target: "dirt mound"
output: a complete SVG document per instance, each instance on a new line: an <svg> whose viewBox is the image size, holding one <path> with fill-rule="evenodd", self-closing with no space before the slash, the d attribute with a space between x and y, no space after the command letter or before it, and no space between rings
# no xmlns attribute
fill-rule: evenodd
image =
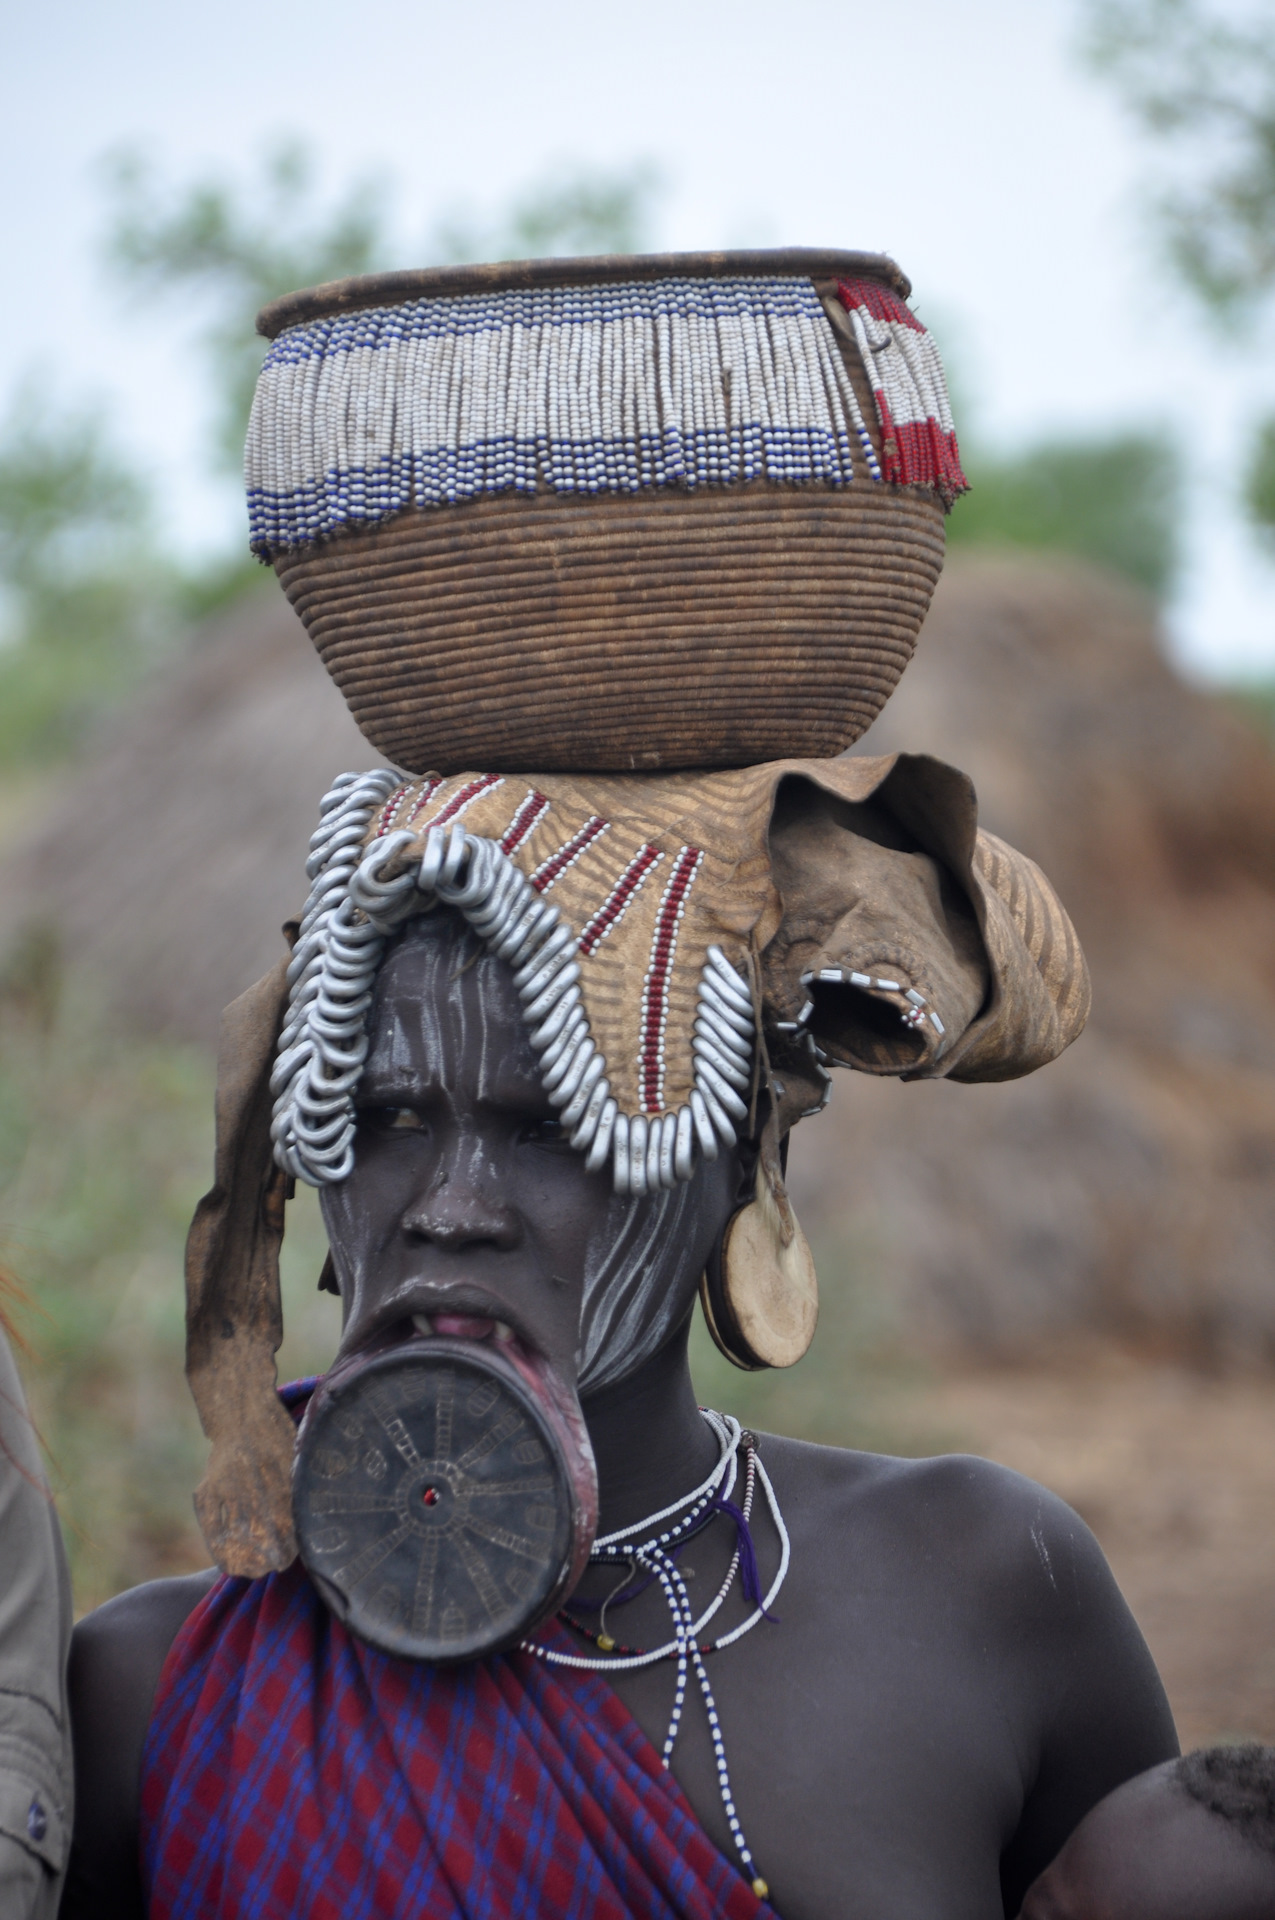
<svg viewBox="0 0 1275 1920"><path fill-rule="evenodd" d="M1068 1333L1094 1329L1199 1359L1275 1355L1275 764L1261 740L1217 702L1186 686L1162 660L1146 604L1112 580L1060 562L959 559L945 573L913 665L862 750L931 750L973 774L986 824L1034 856L1057 883L1091 958L1096 998L1090 1030L1056 1066L1010 1087L907 1086L842 1075L828 1116L798 1132L792 1168L799 1205L820 1240L854 1239L908 1334L1007 1352L1046 1348ZM201 636L71 775L35 833L0 866L0 947L33 926L47 926L138 1027L209 1041L221 1007L278 955L278 923L304 896L303 856L320 795L335 770L375 763L282 598L267 592Z"/></svg>
<svg viewBox="0 0 1275 1920"><path fill-rule="evenodd" d="M1073 915L1094 972L1094 1009L1088 1031L1057 1064L1012 1086L903 1085L845 1077L826 1124L802 1130L794 1147L794 1179L813 1225L868 1236L875 1265L908 1328L994 1350L1043 1349L1070 1329L1094 1329L1195 1358L1268 1358L1275 1350L1275 764L1260 738L1216 700L1183 684L1161 657L1147 605L1109 578L1068 565L983 558L949 567L915 661L862 750L923 749L954 761L974 776L984 822L1040 861Z"/></svg>
<svg viewBox="0 0 1275 1920"><path fill-rule="evenodd" d="M286 601L271 585L201 631L187 653L163 669L127 713L117 717L80 769L69 769L39 826L0 863L0 955L31 930L54 932L66 959L93 979L120 1018L140 1030L214 1043L221 1008L271 966L281 951L279 923L305 901L304 858L322 795L334 771L380 764L350 717Z"/></svg>

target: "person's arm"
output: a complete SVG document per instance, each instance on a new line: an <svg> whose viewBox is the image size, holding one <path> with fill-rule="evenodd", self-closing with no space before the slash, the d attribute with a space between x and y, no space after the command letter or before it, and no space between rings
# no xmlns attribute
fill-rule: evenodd
<svg viewBox="0 0 1275 1920"><path fill-rule="evenodd" d="M69 1840L71 1817L70 1739L65 1696L65 1667L71 1623L70 1585L58 1521L9 1347L0 1330L0 1912L6 1920L51 1920L56 1911Z"/></svg>
<svg viewBox="0 0 1275 1920"><path fill-rule="evenodd" d="M1089 1810L1123 1782L1179 1754L1179 1746L1170 1708L1151 1655L1095 1538L1076 1514L1055 1496L1027 1481L1017 1480L1017 1514L1011 1531L1013 1568L1003 1570L1001 1630L1008 1664L1019 1667L1021 1696L1032 1698L1035 1736L1023 1754L1026 1795L1020 1822L1001 1859L1005 1915L1018 1915L1024 1894Z"/></svg>
<svg viewBox="0 0 1275 1920"><path fill-rule="evenodd" d="M125 1593L83 1618L73 1634L69 1674L70 1705L75 1754L75 1820L69 1867L60 1910L61 1920L144 1920L139 1853L139 1807L141 1760L155 1695L165 1659L181 1625L218 1576L211 1570L182 1578L153 1582Z"/></svg>

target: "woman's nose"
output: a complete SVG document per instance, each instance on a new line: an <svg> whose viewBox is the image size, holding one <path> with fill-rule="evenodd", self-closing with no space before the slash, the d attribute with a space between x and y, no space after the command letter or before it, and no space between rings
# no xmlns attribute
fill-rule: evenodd
<svg viewBox="0 0 1275 1920"><path fill-rule="evenodd" d="M487 1246L502 1251L513 1250L522 1240L522 1224L517 1210L505 1199L495 1169L468 1142L458 1142L442 1156L432 1175L404 1211L401 1226L410 1239L430 1243L451 1252L470 1246Z"/></svg>

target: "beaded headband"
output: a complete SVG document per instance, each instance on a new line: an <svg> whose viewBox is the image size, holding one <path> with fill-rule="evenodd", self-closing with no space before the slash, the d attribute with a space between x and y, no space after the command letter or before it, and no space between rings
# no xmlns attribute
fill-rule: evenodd
<svg viewBox="0 0 1275 1920"><path fill-rule="evenodd" d="M1030 1070L1062 1049L1082 1026L1089 998L1084 963L1066 915L1033 864L975 830L969 784L951 770L905 756L898 759L775 763L730 774L617 778L475 774L407 780L391 770L342 777L326 797L309 864L312 888L288 972L289 997L272 1080L275 1156L287 1173L318 1186L343 1180L354 1166L354 1094L369 1048L368 1019L377 971L390 934L410 916L441 902L455 907L513 973L547 1096L591 1170L610 1164L617 1191L642 1194L688 1181L698 1163L751 1131L763 1086L784 1129L826 1102L830 1063L913 1077L1004 1078ZM953 940L958 910L917 877L924 848L967 887L967 936ZM879 843L827 799L885 810L916 850Z"/></svg>
<svg viewBox="0 0 1275 1920"><path fill-rule="evenodd" d="M857 455L872 480L933 486L949 500L965 488L942 367L931 338L897 294L872 280L838 281L836 291L874 395L886 458L879 460L838 347L833 321L810 278L784 277L640 281L438 297L326 317L289 328L274 341L260 375L248 433L245 467L252 546L262 558L403 512L503 493L633 493L645 488L721 486L750 482L851 484Z"/></svg>

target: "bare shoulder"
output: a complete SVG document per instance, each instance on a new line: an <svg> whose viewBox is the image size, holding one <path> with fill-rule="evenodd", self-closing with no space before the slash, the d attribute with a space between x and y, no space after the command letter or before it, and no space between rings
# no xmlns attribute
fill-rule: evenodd
<svg viewBox="0 0 1275 1920"><path fill-rule="evenodd" d="M61 1911L64 1920L91 1915L97 1920L119 1920L141 1914L141 1892L137 1869L138 1804L141 1760L157 1687L171 1644L190 1613L213 1585L218 1575L213 1569L188 1576L151 1582L121 1594L84 1617L73 1631L68 1681L75 1757L76 1809L71 1863Z"/></svg>
<svg viewBox="0 0 1275 1920"><path fill-rule="evenodd" d="M215 1569L187 1576L154 1581L122 1593L82 1618L73 1631L68 1682L77 1749L87 1740L108 1737L115 1746L123 1739L140 1754L162 1668L177 1632L217 1578Z"/></svg>
<svg viewBox="0 0 1275 1920"><path fill-rule="evenodd" d="M125 1591L84 1616L75 1627L73 1638L77 1663L95 1670L99 1664L120 1662L134 1670L155 1662L156 1682L174 1636L199 1601L208 1593L219 1575L212 1568L189 1575L152 1581Z"/></svg>
<svg viewBox="0 0 1275 1920"><path fill-rule="evenodd" d="M915 1578L922 1564L943 1566L954 1596L963 1589L986 1622L1004 1615L1007 1624L1021 1625L1024 1608L1062 1624L1099 1608L1126 1611L1100 1546L1083 1520L1061 1498L1021 1474L980 1457L957 1454L911 1459L865 1453L760 1435L760 1454L771 1473L790 1531L854 1545Z"/></svg>

